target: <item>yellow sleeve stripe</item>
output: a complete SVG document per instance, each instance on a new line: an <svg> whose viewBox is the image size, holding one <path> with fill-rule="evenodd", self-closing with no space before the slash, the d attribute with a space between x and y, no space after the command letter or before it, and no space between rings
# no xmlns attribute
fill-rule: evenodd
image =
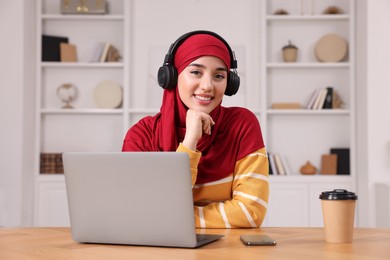
<svg viewBox="0 0 390 260"><path fill-rule="evenodd" d="M234 179L235 181L241 179L251 177L249 178L254 178L259 179L264 181L269 182L269 177L264 175L251 172L248 173L239 175L236 175Z"/></svg>
<svg viewBox="0 0 390 260"><path fill-rule="evenodd" d="M244 204L240 201L239 200L238 204L244 213L247 219L251 226L252 227L257 227L257 226L247 209Z"/></svg>
<svg viewBox="0 0 390 260"><path fill-rule="evenodd" d="M256 202L266 208L267 208L268 204L268 203L261 199L255 196L242 192L238 191L235 191L234 190L233 195L237 195L242 197L247 198Z"/></svg>
<svg viewBox="0 0 390 260"><path fill-rule="evenodd" d="M194 188L198 188L208 186L216 185L225 183L229 183L233 181L233 176L228 176L228 177L215 181L207 183L201 184L196 184L192 187Z"/></svg>
<svg viewBox="0 0 390 260"><path fill-rule="evenodd" d="M219 207L220 213L225 224L226 229L227 228L231 228L231 226L229 222L224 208L224 204L223 203L219 203Z"/></svg>
<svg viewBox="0 0 390 260"><path fill-rule="evenodd" d="M203 207L198 207L199 219L200 223L200 227L202 228L206 228L206 227L203 211Z"/></svg>

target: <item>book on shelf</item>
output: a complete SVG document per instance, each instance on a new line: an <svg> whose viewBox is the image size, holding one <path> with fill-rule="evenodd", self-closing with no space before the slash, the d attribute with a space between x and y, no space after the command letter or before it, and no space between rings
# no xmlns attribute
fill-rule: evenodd
<svg viewBox="0 0 390 260"><path fill-rule="evenodd" d="M327 89L326 88L322 88L320 92L317 97L314 106L313 104L313 109L318 110L318 109L322 109L323 103L324 103L327 92Z"/></svg>
<svg viewBox="0 0 390 260"><path fill-rule="evenodd" d="M291 170L287 160L286 157L278 153L270 153L268 154L270 173L271 171L273 175L289 175L291 174Z"/></svg>
<svg viewBox="0 0 390 260"><path fill-rule="evenodd" d="M104 43L100 42L95 44L91 52L90 59L89 57L88 62L94 62L98 63L109 62L114 62L119 60L120 56L118 51L112 44L108 42Z"/></svg>
<svg viewBox="0 0 390 260"><path fill-rule="evenodd" d="M336 175L337 173L337 154L323 154L321 158L321 174L326 175Z"/></svg>
<svg viewBox="0 0 390 260"><path fill-rule="evenodd" d="M271 166L270 155L271 154L267 153L269 170L269 175L273 175L273 173L274 175L273 170Z"/></svg>
<svg viewBox="0 0 390 260"><path fill-rule="evenodd" d="M319 93L319 92L323 89L319 88L315 90L312 95L307 106L305 107L308 109L312 109Z"/></svg>
<svg viewBox="0 0 390 260"><path fill-rule="evenodd" d="M60 44L63 43L68 43L68 38L66 37L60 36L46 35L42 35L42 50L41 48L42 53L41 58L43 62L48 61L55 62L59 62L61 61L61 57Z"/></svg>
<svg viewBox="0 0 390 260"><path fill-rule="evenodd" d="M62 157L62 153L41 153L40 156L40 173L43 174L59 174L64 173Z"/></svg>
<svg viewBox="0 0 390 260"><path fill-rule="evenodd" d="M285 170L283 165L279 154L277 153L275 153L274 156L276 167L278 171L279 175L286 175Z"/></svg>
<svg viewBox="0 0 390 260"><path fill-rule="evenodd" d="M270 165L269 163L269 168L271 168L271 170L274 176L275 175L279 175L279 173L276 167L276 166L273 154L269 153L269 156L268 154Z"/></svg>
<svg viewBox="0 0 390 260"><path fill-rule="evenodd" d="M61 62L77 62L77 55L76 46L72 44L64 43L60 43L60 56Z"/></svg>
<svg viewBox="0 0 390 260"><path fill-rule="evenodd" d="M348 148L331 148L330 151L331 154L336 154L337 156L337 175L349 175L350 173L350 149Z"/></svg>
<svg viewBox="0 0 390 260"><path fill-rule="evenodd" d="M100 57L100 61L99 59L100 62L104 62L106 61L108 56L108 52L111 46L111 44L107 42L107 43L104 44L104 49L103 47L102 53Z"/></svg>
<svg viewBox="0 0 390 260"><path fill-rule="evenodd" d="M332 87L328 87L326 88L327 90L324 102L322 108L325 109L332 109L333 107L334 92Z"/></svg>
<svg viewBox="0 0 390 260"><path fill-rule="evenodd" d="M333 87L328 86L328 87L316 89L313 93L306 107L308 109L318 110L323 109L327 109L340 108L341 106L340 98L336 92L337 91L334 91Z"/></svg>
<svg viewBox="0 0 390 260"><path fill-rule="evenodd" d="M91 55L88 61L91 62L99 62L100 60L101 55L103 51L105 45L103 45L105 44L100 42L95 44L92 50Z"/></svg>
<svg viewBox="0 0 390 260"><path fill-rule="evenodd" d="M291 171L290 166L288 163L288 162L287 158L283 155L279 155L285 172L285 175L291 175Z"/></svg>

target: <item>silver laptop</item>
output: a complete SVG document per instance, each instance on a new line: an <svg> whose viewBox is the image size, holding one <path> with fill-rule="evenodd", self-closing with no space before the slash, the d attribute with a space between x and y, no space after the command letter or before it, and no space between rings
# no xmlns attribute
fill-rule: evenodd
<svg viewBox="0 0 390 260"><path fill-rule="evenodd" d="M187 153L171 152L122 152L100 153L68 152L63 154L63 159L72 235L75 241L83 243L97 243L194 248L213 242L224 235L196 235L195 227L192 190L189 160Z"/></svg>

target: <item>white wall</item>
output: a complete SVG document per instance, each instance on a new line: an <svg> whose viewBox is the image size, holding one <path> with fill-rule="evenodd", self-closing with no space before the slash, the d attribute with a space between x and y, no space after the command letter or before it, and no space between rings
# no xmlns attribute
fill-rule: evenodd
<svg viewBox="0 0 390 260"><path fill-rule="evenodd" d="M22 103L23 99L23 79L21 76L23 72L23 54L22 50L23 46L23 22L21 10L22 6L22 1L6 1L1 4L0 13L0 35L6 36L7 40L0 41L3 56L0 64L1 76L1 89L0 102L1 106L0 113L1 130L0 139L0 163L1 167L0 172L0 225L15 225L19 223L21 219L21 206L22 190L21 183L22 161L22 147L23 107ZM9 24L12 23L12 28Z"/></svg>
<svg viewBox="0 0 390 260"><path fill-rule="evenodd" d="M1 88L0 101L0 204L0 226L28 225L31 203L27 203L32 196L32 176L26 170L31 167L32 136L33 124L33 97L34 82L32 67L34 55L31 48L26 44L33 32L33 18L30 13L23 12L28 8L34 12L34 7L30 5L33 1L14 0L16 1L2 1L0 8L0 34L2 38L0 45L1 52L0 71ZM33 46L36 44L28 42Z"/></svg>
<svg viewBox="0 0 390 260"><path fill-rule="evenodd" d="M375 184L381 182L390 182L390 117L389 113L390 109L390 33L387 28L390 23L390 17L388 13L390 9L390 1L386 0L367 1L367 91L367 155L368 171L369 175L368 182L368 186L369 194L374 194ZM381 201L383 199L370 196L368 211L370 219L369 225L375 225L375 208L376 200Z"/></svg>

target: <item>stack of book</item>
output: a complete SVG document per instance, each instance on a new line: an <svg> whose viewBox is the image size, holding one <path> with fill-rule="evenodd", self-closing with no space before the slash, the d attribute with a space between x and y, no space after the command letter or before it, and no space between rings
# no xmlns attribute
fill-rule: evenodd
<svg viewBox="0 0 390 260"><path fill-rule="evenodd" d="M329 109L340 108L342 104L342 102L336 91L334 91L333 87L327 87L323 88L320 88L315 91L314 92L309 102L306 107L308 109L318 110L321 109Z"/></svg>
<svg viewBox="0 0 390 260"><path fill-rule="evenodd" d="M291 173L291 171L289 165L285 156L281 155L278 153L268 153L269 167L269 174L272 175L290 175Z"/></svg>
<svg viewBox="0 0 390 260"><path fill-rule="evenodd" d="M106 43L98 42L100 43L96 43L91 53L91 55L89 59L89 62L108 62L117 61L117 58L112 58L113 56L117 56L118 51L111 43L107 42Z"/></svg>
<svg viewBox="0 0 390 260"><path fill-rule="evenodd" d="M45 174L60 174L64 173L63 167L62 154L60 153L41 153L40 158L40 173Z"/></svg>

